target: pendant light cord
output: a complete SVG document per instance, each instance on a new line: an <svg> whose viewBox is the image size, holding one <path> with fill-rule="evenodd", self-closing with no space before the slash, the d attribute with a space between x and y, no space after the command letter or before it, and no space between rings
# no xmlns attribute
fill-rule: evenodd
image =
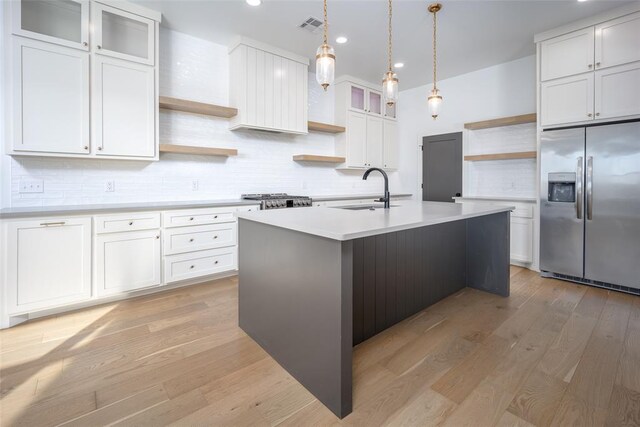
<svg viewBox="0 0 640 427"><path fill-rule="evenodd" d="M389 9L388 14L388 26L389 30L388 39L388 60L389 72L392 72L392 17L392 0L389 0L388 5Z"/></svg>
<svg viewBox="0 0 640 427"><path fill-rule="evenodd" d="M328 24L327 11L327 0L324 0L324 37L323 35L325 45L328 44L327 41Z"/></svg>
<svg viewBox="0 0 640 427"><path fill-rule="evenodd" d="M433 14L433 87L434 91L437 90L437 51L436 47L437 27L437 19L436 17L437 11L434 11Z"/></svg>

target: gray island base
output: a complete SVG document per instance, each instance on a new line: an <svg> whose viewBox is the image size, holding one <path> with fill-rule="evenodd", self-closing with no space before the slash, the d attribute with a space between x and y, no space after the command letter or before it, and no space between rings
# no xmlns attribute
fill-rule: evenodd
<svg viewBox="0 0 640 427"><path fill-rule="evenodd" d="M354 346L427 307L466 287L474 288L504 296L509 296L509 234L510 220L508 208L425 202L414 202L389 210L355 211L327 208L303 208L239 214L239 326L285 369L337 416L343 418L352 411L352 351Z"/></svg>

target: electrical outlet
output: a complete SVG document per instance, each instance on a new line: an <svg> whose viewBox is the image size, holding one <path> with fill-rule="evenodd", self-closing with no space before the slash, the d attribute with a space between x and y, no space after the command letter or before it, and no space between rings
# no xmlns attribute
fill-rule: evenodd
<svg viewBox="0 0 640 427"><path fill-rule="evenodd" d="M198 191L199 187L199 181L197 180L193 180L192 183L192 191Z"/></svg>
<svg viewBox="0 0 640 427"><path fill-rule="evenodd" d="M105 182L105 192L114 192L115 190L115 181L111 180Z"/></svg>
<svg viewBox="0 0 640 427"><path fill-rule="evenodd" d="M43 180L21 180L19 190L20 193L42 193L44 190Z"/></svg>

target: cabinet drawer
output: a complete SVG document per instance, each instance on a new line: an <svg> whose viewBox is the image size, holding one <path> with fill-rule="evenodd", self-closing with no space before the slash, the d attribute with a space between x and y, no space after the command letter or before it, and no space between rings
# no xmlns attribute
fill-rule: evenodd
<svg viewBox="0 0 640 427"><path fill-rule="evenodd" d="M165 228L195 225L213 224L218 223L231 222L235 221L234 213L237 209L233 207L226 207L224 208L208 208L193 210L184 210L163 212L163 223Z"/></svg>
<svg viewBox="0 0 640 427"><path fill-rule="evenodd" d="M236 269L236 256L237 250L235 246L230 247L175 255L164 256L164 262L165 282L168 283L232 270Z"/></svg>
<svg viewBox="0 0 640 427"><path fill-rule="evenodd" d="M95 231L97 234L117 232L147 230L160 228L160 213L134 213L132 214L127 214L103 216L98 216L94 217L95 225Z"/></svg>
<svg viewBox="0 0 640 427"><path fill-rule="evenodd" d="M237 227L236 223L219 224L176 228L166 230L164 234L164 251L165 255L203 250L236 245Z"/></svg>
<svg viewBox="0 0 640 427"><path fill-rule="evenodd" d="M516 207L515 208L512 212L511 216L513 217L528 218L533 218L533 205L523 204L517 204L515 203L511 205Z"/></svg>

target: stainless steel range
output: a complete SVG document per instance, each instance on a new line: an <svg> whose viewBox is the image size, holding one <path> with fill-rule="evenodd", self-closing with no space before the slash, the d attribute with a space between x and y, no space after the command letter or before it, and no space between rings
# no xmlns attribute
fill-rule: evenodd
<svg viewBox="0 0 640 427"><path fill-rule="evenodd" d="M241 199L248 200L253 200L260 201L260 206L261 210L270 209L276 209L298 207L312 207L312 198L305 196L292 196L285 193L273 193L271 194L243 194Z"/></svg>

